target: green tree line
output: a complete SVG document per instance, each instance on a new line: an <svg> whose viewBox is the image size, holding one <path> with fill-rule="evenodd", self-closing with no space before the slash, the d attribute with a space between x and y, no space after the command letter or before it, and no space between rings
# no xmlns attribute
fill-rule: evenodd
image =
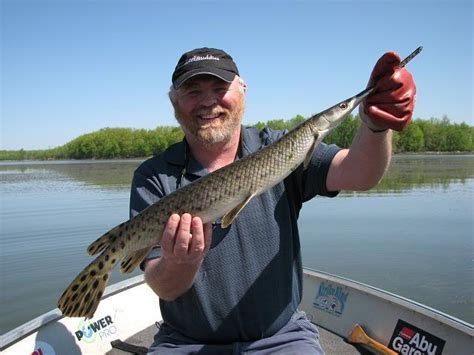
<svg viewBox="0 0 474 355"><path fill-rule="evenodd" d="M159 127L152 130L125 128L105 128L98 131L82 135L63 145L55 148L44 150L32 150L0 151L0 160L41 160L64 159L105 159L128 158L144 158L162 152L170 145L181 140L183 136L182 130L178 127ZM413 152L474 152L474 127L464 123L452 123L445 117L441 119L433 118L429 120L416 119L401 132L395 132L393 136L394 153ZM335 130L325 139L325 143L332 143L348 148L361 123L359 117L351 115ZM278 119L265 122L258 122L254 127L261 128L267 126L273 129L290 129L304 121L304 117L299 115L289 120Z"/></svg>
<svg viewBox="0 0 474 355"><path fill-rule="evenodd" d="M416 152L470 152L474 151L474 127L464 123L451 123L446 116L441 119L433 118L429 120L416 119L401 132L394 132L393 137L393 149L395 153ZM345 148L349 147L353 139L361 124L359 117L350 115L343 123L328 136L323 140L327 143L333 143ZM276 129L290 129L296 125L304 121L304 117L299 115L289 120L278 119L265 122L259 122L255 126L261 128L266 126Z"/></svg>

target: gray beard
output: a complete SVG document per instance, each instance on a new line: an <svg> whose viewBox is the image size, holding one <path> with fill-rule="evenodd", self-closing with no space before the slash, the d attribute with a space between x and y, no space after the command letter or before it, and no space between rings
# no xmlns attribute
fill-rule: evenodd
<svg viewBox="0 0 474 355"><path fill-rule="evenodd" d="M198 126L193 119L189 120L183 119L179 109L175 109L175 117L179 123L186 135L190 135L194 137L199 141L206 144L214 144L229 141L236 129L240 126L244 111L243 105L231 112L226 110L227 117L216 127L211 126L205 127Z"/></svg>

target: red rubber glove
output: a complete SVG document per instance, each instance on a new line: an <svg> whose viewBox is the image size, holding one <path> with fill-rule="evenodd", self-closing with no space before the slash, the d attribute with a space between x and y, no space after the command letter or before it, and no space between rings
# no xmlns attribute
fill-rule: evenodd
<svg viewBox="0 0 474 355"><path fill-rule="evenodd" d="M400 58L395 52L387 52L378 60L373 70L368 83L368 87L375 85L375 89L373 93L368 96L360 106L359 113L362 119L371 130L376 132L390 129L401 131L411 120L415 104L416 86L412 76L405 68L399 68Z"/></svg>

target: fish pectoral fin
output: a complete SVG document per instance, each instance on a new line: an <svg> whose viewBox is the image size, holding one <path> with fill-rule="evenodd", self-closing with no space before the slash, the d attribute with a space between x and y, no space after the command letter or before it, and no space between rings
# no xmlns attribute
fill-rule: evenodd
<svg viewBox="0 0 474 355"><path fill-rule="evenodd" d="M255 195L255 193L252 193L240 203L230 211L223 216L221 226L224 229L231 225L240 212L248 203Z"/></svg>
<svg viewBox="0 0 474 355"><path fill-rule="evenodd" d="M152 246L150 246L133 252L133 253L128 255L124 257L121 263L120 270L123 273L129 273L131 272L139 265L152 249Z"/></svg>
<svg viewBox="0 0 474 355"><path fill-rule="evenodd" d="M309 150L308 151L303 163L304 169L305 170L307 169L312 158L312 157L317 145L322 141L322 137L320 136L316 136Z"/></svg>

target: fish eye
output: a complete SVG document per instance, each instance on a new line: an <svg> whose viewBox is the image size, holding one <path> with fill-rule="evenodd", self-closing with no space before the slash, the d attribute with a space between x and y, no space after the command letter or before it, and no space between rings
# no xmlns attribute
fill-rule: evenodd
<svg viewBox="0 0 474 355"><path fill-rule="evenodd" d="M339 104L339 108L344 110L347 109L348 106L347 103L344 102Z"/></svg>

